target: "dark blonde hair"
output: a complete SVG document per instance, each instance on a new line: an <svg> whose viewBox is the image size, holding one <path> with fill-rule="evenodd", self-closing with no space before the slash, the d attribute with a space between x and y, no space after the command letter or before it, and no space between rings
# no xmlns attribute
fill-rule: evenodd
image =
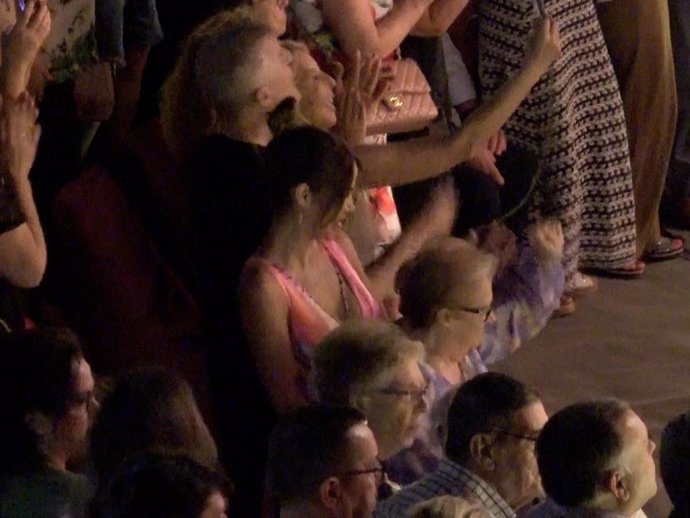
<svg viewBox="0 0 690 518"><path fill-rule="evenodd" d="M236 9L223 11L213 16L201 24L187 37L173 70L162 87L160 107L163 136L171 150L178 158L187 159L196 149L201 139L212 130L214 112L227 116L237 111L237 100L234 96L239 79L236 74L240 68L250 66L255 60L250 52L262 38L270 34L267 28L253 21L250 7L241 7Z"/></svg>
<svg viewBox="0 0 690 518"><path fill-rule="evenodd" d="M478 249L473 243L457 238L442 238L425 248L414 258L402 266L396 277L396 288L400 295L400 312L404 315L406 325L413 329L421 329L431 325L437 311L447 303L450 293L460 285L470 284L483 277L492 279L496 269L496 261L494 257Z"/></svg>
<svg viewBox="0 0 690 518"><path fill-rule="evenodd" d="M96 478L101 483L110 479L121 462L129 457L149 451L168 453L182 453L207 466L215 467L217 460L217 449L202 419L191 389L185 380L170 372L159 368L149 368L129 373L118 379L112 392L106 396L91 433L91 456Z"/></svg>
<svg viewBox="0 0 690 518"><path fill-rule="evenodd" d="M349 194L352 184L356 159L343 140L325 131L309 126L302 126L284 131L268 145L266 153L266 168L276 212L282 213L290 206L293 189L302 184L307 184L312 192L324 195L323 220L327 221L336 216Z"/></svg>

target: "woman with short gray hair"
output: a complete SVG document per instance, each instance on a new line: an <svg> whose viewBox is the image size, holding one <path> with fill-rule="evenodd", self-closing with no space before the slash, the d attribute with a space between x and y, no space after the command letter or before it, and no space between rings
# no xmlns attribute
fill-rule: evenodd
<svg viewBox="0 0 690 518"><path fill-rule="evenodd" d="M427 411L426 393L427 381L420 369L419 363L424 355L421 343L410 340L396 325L380 321L370 320L345 323L327 335L316 350L314 358L313 381L319 399L323 404L350 405L359 410L365 415L378 443L381 458L386 459L406 447L411 446L418 431L420 417Z"/></svg>

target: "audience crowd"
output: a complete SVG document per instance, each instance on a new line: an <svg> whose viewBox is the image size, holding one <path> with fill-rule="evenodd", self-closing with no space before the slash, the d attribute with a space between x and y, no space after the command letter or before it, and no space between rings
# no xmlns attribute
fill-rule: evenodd
<svg viewBox="0 0 690 518"><path fill-rule="evenodd" d="M597 289L597 276L641 277L648 262L677 258L686 248L682 239L666 232L661 223L690 228L690 165L683 159L688 140L690 5L676 0L209 0L185 3L148 0L2 0L0 8L0 518L221 518L231 516L277 518L563 518L615 516L645 518L643 507L657 493L655 443L641 417L622 400L575 401L549 416L536 389L490 368L529 342L554 319L576 312L576 299ZM690 516L690 413L669 421L660 439L660 472L676 518Z"/></svg>

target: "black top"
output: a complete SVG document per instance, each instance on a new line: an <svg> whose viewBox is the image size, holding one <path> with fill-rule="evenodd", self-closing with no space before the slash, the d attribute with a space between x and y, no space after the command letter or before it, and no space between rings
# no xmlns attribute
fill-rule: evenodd
<svg viewBox="0 0 690 518"><path fill-rule="evenodd" d="M193 158L188 169L192 186L192 201L194 261L192 268L195 292L207 318L207 339L210 373L216 408L223 410L214 414L223 463L236 481L232 506L237 515L260 515L268 432L275 422L275 416L259 378L241 327L237 302L238 280L244 264L260 245L271 224L273 209L263 167L262 147L234 140L221 135L207 137Z"/></svg>
<svg viewBox="0 0 690 518"><path fill-rule="evenodd" d="M262 147L231 139L222 135L215 135L207 137L190 163L189 172L192 183L192 214L194 225L196 251L193 268L195 283L203 305L214 311L220 309L218 305L226 306L236 296L239 276L244 264L260 245L271 224L273 209L263 169Z"/></svg>

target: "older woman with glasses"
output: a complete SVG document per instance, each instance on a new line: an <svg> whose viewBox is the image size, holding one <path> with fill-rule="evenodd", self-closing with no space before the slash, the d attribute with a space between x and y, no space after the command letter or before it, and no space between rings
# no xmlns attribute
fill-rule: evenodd
<svg viewBox="0 0 690 518"><path fill-rule="evenodd" d="M406 337L402 330L393 324L379 321L359 321L344 324L327 336L317 349L314 358L313 381L319 398L322 403L333 405L349 405L359 410L365 415L379 447L379 457L385 460L412 444L420 426L420 417L427 412L426 394L429 385L419 366L422 356L422 345Z"/></svg>

